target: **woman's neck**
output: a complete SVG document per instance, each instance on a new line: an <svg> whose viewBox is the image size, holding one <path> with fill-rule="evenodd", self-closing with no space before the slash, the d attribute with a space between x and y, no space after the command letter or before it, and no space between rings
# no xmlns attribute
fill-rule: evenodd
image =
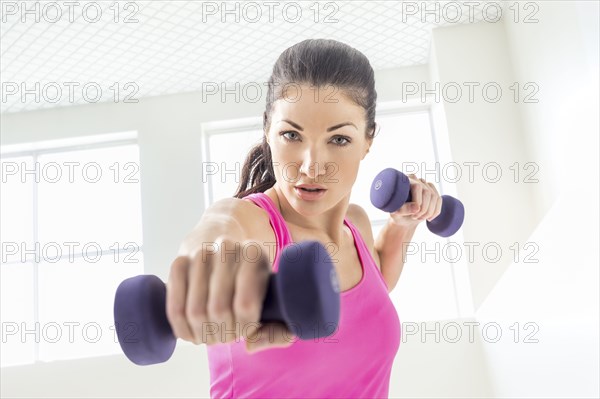
<svg viewBox="0 0 600 399"><path fill-rule="evenodd" d="M310 217L302 215L295 211L277 185L276 185L264 192L278 205L281 215L288 225L292 225L296 228L300 229L306 234L321 237L327 242L331 242L339 246L341 246L345 238L345 231L344 220L348 206L348 198L324 213Z"/></svg>

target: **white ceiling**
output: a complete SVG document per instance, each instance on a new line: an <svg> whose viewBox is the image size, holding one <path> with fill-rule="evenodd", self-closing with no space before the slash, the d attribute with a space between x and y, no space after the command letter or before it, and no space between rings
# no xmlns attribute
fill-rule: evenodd
<svg viewBox="0 0 600 399"><path fill-rule="evenodd" d="M0 112L18 112L60 106L91 103L96 95L95 87L100 86L102 93L98 102L115 101L116 87L120 89L118 101L123 101L127 94L133 94L134 99L145 97L201 90L203 81L229 84L255 82L263 87L279 54L288 47L307 38L328 38L342 41L362 51L369 59L374 70L428 63L431 28L448 25L455 14L452 7L445 8L447 16L436 23L433 16L424 17L419 13L403 17L401 1L275 2L270 23L268 2L249 2L257 6L238 13L240 22L235 22L235 14L220 16L223 3L232 11L236 4L242 9L248 2L204 2L204 6L221 7L216 15L209 15L203 11L203 1L170 1L120 2L118 20L114 22L116 5L113 1L91 2L80 1L71 10L61 2L52 2L59 5L62 18L58 19L57 9L36 1L19 2L15 15L3 11L0 35L0 73L4 91ZM297 14L292 6L283 14L284 6L291 3L300 7L302 16L297 23L292 21ZM474 10L472 22L481 21L484 2L480 3ZM459 23L470 23L469 9L464 5ZM496 9L492 7L486 10L487 19L496 18ZM23 14L23 5L32 11L38 3L39 13ZM40 95L28 94L23 98L23 89L35 92L38 82ZM96 16L96 6L101 9L98 22L91 22ZM257 15L257 10L263 14L257 23L251 22ZM82 95L84 84L89 89L87 99ZM138 22L122 22L129 15ZM327 15L338 22L325 23ZM63 91L56 101L57 87ZM9 89L18 89L17 94L10 94ZM87 6L87 13L82 12L87 3L94 3ZM448 2L438 2L440 9ZM320 11L316 22L315 9Z"/></svg>

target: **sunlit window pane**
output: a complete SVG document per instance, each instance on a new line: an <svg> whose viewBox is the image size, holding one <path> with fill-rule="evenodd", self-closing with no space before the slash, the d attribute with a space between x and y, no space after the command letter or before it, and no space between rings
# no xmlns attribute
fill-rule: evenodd
<svg viewBox="0 0 600 399"><path fill-rule="evenodd" d="M241 174L245 159L251 148L262 140L262 130L249 131L247 130L233 133L211 134L208 141L209 145L208 151L211 165L214 165L215 174L209 174L208 183L212 191L212 202L222 198L233 197L241 179Z"/></svg>
<svg viewBox="0 0 600 399"><path fill-rule="evenodd" d="M39 266L40 283L39 288L39 301L40 329L43 333L40 345L40 360L45 361L78 358L120 353L118 342L115 338L113 309L114 297L118 285L126 278L143 273L143 254L138 250L132 249L124 253L112 252L103 254L96 258L79 258L71 262L64 260L54 263L42 262Z"/></svg>
<svg viewBox="0 0 600 399"><path fill-rule="evenodd" d="M29 157L4 155L2 159L3 180L2 187L2 260L1 271L2 293L1 314L3 330L2 366L32 363L37 360L46 361L121 353L114 335L113 305L116 288L122 280L144 272L142 247L141 203L138 146L134 144L95 147L93 142L85 149L60 149L52 141L47 147L37 145ZM71 143L62 142L65 147Z"/></svg>
<svg viewBox="0 0 600 399"><path fill-rule="evenodd" d="M129 241L142 246L140 192L139 153L137 145L124 146L47 154L39 157L39 167L45 177L40 180L38 191L39 199L39 242L42 247L51 243L77 242L76 250L80 253L83 246L88 245L99 246L104 249L112 248L116 244L121 247ZM73 165L71 177L68 165ZM62 173L58 179L56 171Z"/></svg>
<svg viewBox="0 0 600 399"><path fill-rule="evenodd" d="M34 324L34 300L33 267L32 263L17 263L15 264L1 264L0 271L1 292L0 321L2 328L2 337L0 353L1 367L5 366L32 363L34 359L34 342L35 336L26 333L29 326Z"/></svg>
<svg viewBox="0 0 600 399"><path fill-rule="evenodd" d="M442 250L448 240L430 232L423 222L418 228L407 250L408 252L405 265L397 285L390 295L398 310L400 317L407 321L421 321L451 319L458 316L455 294L454 280L452 274L452 265L446 260L451 257L444 257Z"/></svg>
<svg viewBox="0 0 600 399"><path fill-rule="evenodd" d="M425 170L435 171L435 154L428 111L415 113L401 113L380 116L376 119L380 126L380 130L374 141L369 153L361 163L358 176L352 191L351 202L359 204L365 209L374 225L372 235L376 238L384 225L383 221L388 220L389 214L379 210L370 203L370 187L374 177L383 169L391 167L407 174L413 172L418 176L432 182L439 188L438 182L433 172L425 176ZM402 320L416 321L449 318L455 317L457 313L451 265L439 254L447 240L435 235L428 230L423 222L418 228L407 250L407 256L400 279L390 295Z"/></svg>
<svg viewBox="0 0 600 399"><path fill-rule="evenodd" d="M373 179L381 170L390 167L406 173L405 167L415 164L419 165L423 162L434 164L435 160L429 117L427 112L396 114L377 117L376 121L380 129L372 144L370 151L361 163L358 175L351 194L350 202L360 204L368 214L371 220L387 219L387 214L371 205L370 198L370 189Z"/></svg>
<svg viewBox="0 0 600 399"><path fill-rule="evenodd" d="M32 248L33 244L33 177L23 176L22 172L33 169L32 157L15 157L13 158L3 158L1 162L2 178L0 196L0 230L2 245L2 263L21 261L18 248Z"/></svg>

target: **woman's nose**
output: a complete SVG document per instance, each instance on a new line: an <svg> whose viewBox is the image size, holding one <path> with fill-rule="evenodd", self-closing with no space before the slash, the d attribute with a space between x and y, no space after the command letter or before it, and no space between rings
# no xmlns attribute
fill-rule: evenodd
<svg viewBox="0 0 600 399"><path fill-rule="evenodd" d="M326 174L326 170L327 166L322 160L317 159L314 153L308 153L303 160L300 170L301 173L307 175L311 179L316 180L320 176Z"/></svg>

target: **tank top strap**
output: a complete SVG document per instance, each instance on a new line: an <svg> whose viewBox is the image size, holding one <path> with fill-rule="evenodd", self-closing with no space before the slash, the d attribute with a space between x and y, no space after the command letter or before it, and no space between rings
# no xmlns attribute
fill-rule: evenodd
<svg viewBox="0 0 600 399"><path fill-rule="evenodd" d="M261 192L250 194L241 199L252 201L268 213L269 219L275 235L276 241L273 271L277 273L280 253L279 248L285 248L292 240L291 235L283 218L276 205L269 196Z"/></svg>
<svg viewBox="0 0 600 399"><path fill-rule="evenodd" d="M363 266L363 271L365 274L365 279L370 278L368 279L374 278L381 284L387 292L387 284L372 255L361 235L360 232L352 222L344 217L344 221L351 231L353 235L360 260Z"/></svg>

